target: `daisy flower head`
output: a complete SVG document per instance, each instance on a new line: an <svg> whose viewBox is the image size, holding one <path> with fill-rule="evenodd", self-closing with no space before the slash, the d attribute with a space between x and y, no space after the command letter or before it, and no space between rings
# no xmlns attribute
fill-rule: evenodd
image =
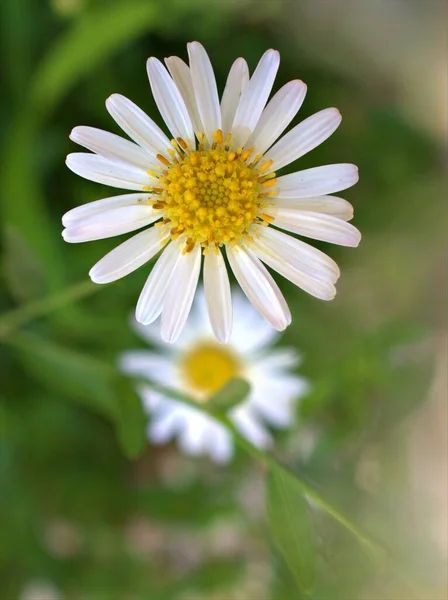
<svg viewBox="0 0 448 600"><path fill-rule="evenodd" d="M95 283L109 283L134 271L162 251L143 288L137 304L136 320L149 325L161 314L161 338L171 343L179 337L190 312L202 265L206 299L213 332L219 341L225 343L231 338L232 312L229 277L224 255L239 285L256 309L280 332L292 322L289 307L266 265L318 299L332 300L340 272L335 262L325 254L284 231L345 246L358 246L361 233L348 222L354 214L350 203L332 194L356 184L358 169L352 164L331 164L280 176L278 171L319 145L333 133L342 119L337 109L328 108L306 119L280 137L295 116L305 97L306 85L297 79L286 84L268 101L279 65L279 52L269 49L262 57L251 77L245 59L239 58L232 64L220 102L212 65L204 48L197 42L188 43L189 66L177 56L165 59L166 67L156 58L148 58L147 70L154 99L170 133L168 137L141 109L120 94L114 94L105 101L109 113L132 141L92 127L74 127L70 138L94 153L72 153L66 158L69 169L89 180L135 192L99 200L70 210L62 218L66 242L82 242L120 235L151 225L112 250L91 269L90 276Z"/></svg>
<svg viewBox="0 0 448 600"><path fill-rule="evenodd" d="M285 429L294 424L297 401L309 390L307 381L291 371L299 365L299 357L294 349L273 349L272 345L279 335L260 315L240 292L233 293L234 326L228 345L218 344L206 315L206 296L201 288L194 303L191 316L175 346L161 340L156 322L146 327L135 321L136 333L155 346L155 350L136 350L123 353L119 361L120 369L129 375L149 380L182 392L199 404L206 403L231 380L237 377L245 379L250 384L250 392L243 402L229 410L228 416L243 436L260 448L268 447L272 440L267 425ZM163 444L176 437L181 450L191 455L207 455L217 462L227 462L233 455L232 435L226 427L205 412L152 389L143 382L137 389L151 418L148 428L148 437L154 444Z"/></svg>

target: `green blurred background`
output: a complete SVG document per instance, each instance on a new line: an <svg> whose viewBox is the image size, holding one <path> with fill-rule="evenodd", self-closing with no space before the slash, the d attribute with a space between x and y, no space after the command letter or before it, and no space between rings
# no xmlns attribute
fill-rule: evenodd
<svg viewBox="0 0 448 600"><path fill-rule="evenodd" d="M289 600L303 597L270 542L264 518L262 469L241 453L228 468L183 457L175 447L152 448L144 444L144 420L136 395L113 368L119 352L140 345L127 322L148 272L148 266L108 287L85 284L88 270L117 240L75 245L62 243L60 216L74 206L109 195L109 190L75 176L63 165L66 153L78 150L67 138L73 125L89 125L118 132L103 103L114 91L129 97L160 123L144 70L147 56L186 55L185 43L197 39L207 46L221 91L232 60L244 55L252 70L267 47L279 48L282 59L275 89L297 77L308 83L308 94L298 119L331 105L340 108L344 123L330 140L294 165L290 170L334 162L355 162L360 168L360 183L342 195L355 205L355 224L364 234L359 250L321 246L340 263L342 274L335 302L322 303L280 280L295 319L279 343L298 347L305 357L300 371L314 384L298 410L298 428L278 437L277 455L389 549L393 559L379 567L347 532L317 510L313 516L318 559L316 587L308 597L318 600L445 598L446 533L445 214L446 183L443 171L446 98L446 3L438 0L308 0L304 1L110 0L2 0L1 9L2 88L0 97L2 238L0 343L1 419L0 562L0 600Z"/></svg>

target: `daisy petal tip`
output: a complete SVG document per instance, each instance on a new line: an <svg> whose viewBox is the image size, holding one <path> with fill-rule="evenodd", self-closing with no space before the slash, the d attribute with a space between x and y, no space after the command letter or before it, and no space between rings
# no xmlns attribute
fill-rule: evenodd
<svg viewBox="0 0 448 600"><path fill-rule="evenodd" d="M231 331L230 329L226 331L214 331L214 334L217 340L220 344L225 345L229 342L231 335Z"/></svg>
<svg viewBox="0 0 448 600"><path fill-rule="evenodd" d="M140 312L137 306L137 310L135 312L135 321L141 325L145 326L145 325L149 324L145 322L145 320Z"/></svg>
<svg viewBox="0 0 448 600"><path fill-rule="evenodd" d="M200 42L196 41L192 41L187 43L187 49L193 49L204 50L204 48L202 44Z"/></svg>
<svg viewBox="0 0 448 600"><path fill-rule="evenodd" d="M149 57L146 62L146 65L148 72L154 68L156 68L158 64L161 64L159 60L155 57Z"/></svg>
<svg viewBox="0 0 448 600"><path fill-rule="evenodd" d="M82 131L82 127L80 126L75 126L71 131L69 135L69 139L74 142L77 143L79 138L79 135Z"/></svg>
<svg viewBox="0 0 448 600"><path fill-rule="evenodd" d="M358 229L357 231L356 229L356 233L353 237L353 242L352 247L358 247L362 239L362 236Z"/></svg>
<svg viewBox="0 0 448 600"><path fill-rule="evenodd" d="M100 284L102 283L101 279L98 275L95 269L95 267L93 267L89 272L88 274L90 278L93 283Z"/></svg>
<svg viewBox="0 0 448 600"><path fill-rule="evenodd" d="M164 332L162 328L160 336L162 340L166 343L170 344L174 344L177 340L179 337L179 333L175 332L165 331Z"/></svg>
<svg viewBox="0 0 448 600"><path fill-rule="evenodd" d="M271 322L271 324L274 328L276 330L280 332L281 332L285 331L288 326L290 325L292 320L290 316L288 318L275 321Z"/></svg>

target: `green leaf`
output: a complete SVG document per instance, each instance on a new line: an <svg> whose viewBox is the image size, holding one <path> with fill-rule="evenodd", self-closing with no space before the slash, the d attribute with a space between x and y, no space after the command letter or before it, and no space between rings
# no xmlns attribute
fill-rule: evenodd
<svg viewBox="0 0 448 600"><path fill-rule="evenodd" d="M103 7L86 11L70 30L62 35L53 45L49 53L36 73L32 94L32 98L38 108L48 113L82 77L91 73L101 62L106 60L116 51L130 41L135 39L149 29L155 27L158 8L156 4L148 1L130 1L124 2L120 1L113 3L106 3Z"/></svg>
<svg viewBox="0 0 448 600"><path fill-rule="evenodd" d="M230 381L207 402L210 409L225 412L244 401L250 391L250 385L246 380L239 378L235 378Z"/></svg>
<svg viewBox="0 0 448 600"><path fill-rule="evenodd" d="M28 373L45 387L91 408L109 419L114 423L119 441L126 456L133 459L144 449L146 440L146 417L139 398L131 387L130 383L109 365L92 356L79 353L29 333L20 333L10 340L16 351L16 355Z"/></svg>
<svg viewBox="0 0 448 600"><path fill-rule="evenodd" d="M2 171L3 194L0 201L3 205L3 223L14 226L22 235L46 269L46 277L51 289L60 289L67 279L59 257L58 245L62 243L59 237L55 235L55 229L48 212L41 184L42 174L37 168L36 157L40 153L37 142L40 129L55 107L82 78L89 75L103 62L107 61L117 50L155 26L157 7L154 3L143 1L132 1L124 2L120 0L114 3L108 3L103 7L88 11L52 44L46 56L34 71L34 78L29 89L21 90L22 102L12 120L6 141Z"/></svg>
<svg viewBox="0 0 448 600"><path fill-rule="evenodd" d="M292 476L280 469L274 468L268 471L266 483L266 501L268 522L272 540L294 576L299 589L305 592L310 592L313 588L315 576L315 549L313 541L313 534L307 501L296 486Z"/></svg>
<svg viewBox="0 0 448 600"><path fill-rule="evenodd" d="M116 421L117 425L117 433L120 444L124 452L128 458L135 458L139 456L144 449L147 443L146 432L146 424L147 418L140 399L128 380L123 377L118 377L115 386L115 392L117 399L117 406L118 412Z"/></svg>
<svg viewBox="0 0 448 600"><path fill-rule="evenodd" d="M5 281L9 291L14 298L20 303L37 298L42 296L46 289L45 274L42 263L31 249L27 241L21 233L15 228L11 226L7 226L5 231L4 246L4 257L3 264Z"/></svg>

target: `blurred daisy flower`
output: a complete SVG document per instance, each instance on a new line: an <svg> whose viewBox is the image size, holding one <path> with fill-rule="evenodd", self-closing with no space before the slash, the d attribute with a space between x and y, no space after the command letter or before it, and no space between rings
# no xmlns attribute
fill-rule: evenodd
<svg viewBox="0 0 448 600"><path fill-rule="evenodd" d="M170 133L170 138L139 108L125 97L114 93L106 102L107 110L132 141L92 127L74 127L70 138L93 152L68 154L67 165L73 172L92 181L137 192L103 199L70 210L63 218L63 237L68 242L84 242L123 234L154 224L112 250L91 269L90 276L95 283L108 283L123 277L141 266L163 250L148 278L137 303L136 319L143 324L152 323L161 313L161 337L171 343L179 337L187 319L194 297L204 255L204 287L213 331L218 340L225 343L231 336L232 318L229 277L224 257L225 253L236 280L254 306L276 330L283 330L291 323L291 315L284 297L263 263L317 298L330 301L335 295L334 285L340 274L337 264L322 252L277 228L310 238L347 246L358 246L360 232L348 222L353 216L352 206L346 201L331 194L352 186L358 179L358 170L353 164L334 164L309 169L278 177L278 171L321 144L336 130L342 118L336 108L325 109L301 122L278 140L298 111L305 97L306 85L298 79L287 83L267 103L279 65L279 52L270 49L263 55L251 78L245 60L239 57L231 67L220 103L213 68L201 43L188 43L189 66L176 56L165 59L167 70L157 58L148 59L147 69L153 96Z"/></svg>
<svg viewBox="0 0 448 600"><path fill-rule="evenodd" d="M250 384L250 392L243 402L229 410L228 415L242 435L258 447L265 448L271 444L271 437L266 424L279 428L287 428L293 425L296 403L309 389L305 379L291 372L300 363L297 353L290 348L273 349L272 345L279 334L256 312L241 294L234 293L234 329L228 345L217 344L206 315L206 299L201 289L193 306L192 314L177 344L173 346L162 341L155 324L146 326L136 323L137 332L157 350L137 350L125 352L119 360L120 369L129 375L166 385L187 395L200 404L205 403L232 379L238 377L245 379ZM154 444L162 444L175 437L184 453L195 455L206 454L217 462L227 462L233 455L232 435L224 425L202 411L151 389L150 385L142 383L137 389L151 418L147 436Z"/></svg>

